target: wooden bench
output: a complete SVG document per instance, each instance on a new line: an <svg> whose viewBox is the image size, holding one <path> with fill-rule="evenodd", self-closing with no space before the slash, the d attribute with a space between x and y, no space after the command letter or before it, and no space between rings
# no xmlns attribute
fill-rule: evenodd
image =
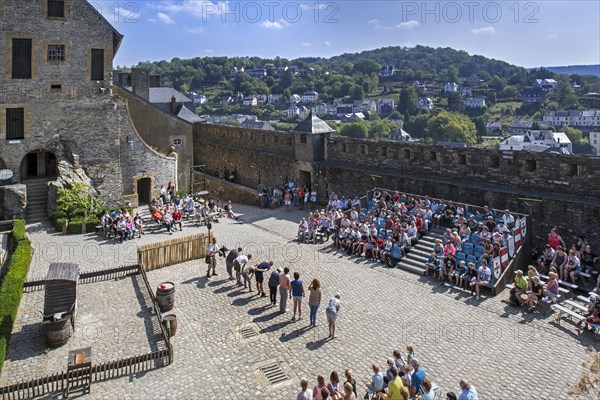
<svg viewBox="0 0 600 400"><path fill-rule="evenodd" d="M588 308L585 306L579 303L575 302L571 300L566 300L564 303L569 305L575 309L586 312L588 311Z"/></svg>
<svg viewBox="0 0 600 400"><path fill-rule="evenodd" d="M595 339L598 340L600 339L600 324L596 324L588 323L585 316L578 313L574 311L560 305L555 304L551 307L558 311L556 320L559 325L561 319L565 314L571 321L573 317L578 320L578 324L582 323L591 328L594 334ZM580 305L576 303L567 301L565 303L569 302L569 305L574 306L579 309Z"/></svg>
<svg viewBox="0 0 600 400"><path fill-rule="evenodd" d="M591 274L584 272L580 272L578 275L579 277L586 286L590 283L591 275Z"/></svg>

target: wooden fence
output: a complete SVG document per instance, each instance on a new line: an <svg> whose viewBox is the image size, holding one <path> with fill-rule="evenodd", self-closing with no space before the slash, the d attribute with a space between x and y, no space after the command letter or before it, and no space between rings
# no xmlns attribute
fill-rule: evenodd
<svg viewBox="0 0 600 400"><path fill-rule="evenodd" d="M171 353L170 349L165 349L154 352L108 362L93 366L88 370L90 375L89 379L90 383L104 381L110 379L122 377L163 367L171 363ZM52 375L6 386L0 388L0 399L5 400L11 400L30 399L35 397L46 396L55 393L65 392L68 388L68 382L74 380L74 378L83 378L83 371L62 371Z"/></svg>
<svg viewBox="0 0 600 400"><path fill-rule="evenodd" d="M79 381L98 382L130 375L160 368L171 364L173 360L173 350L169 334L164 325L157 301L142 265L131 265L105 270L94 271L81 274L80 279L81 283L91 283L121 278L133 275L141 274L146 289L152 302L155 312L153 316L157 317L162 337L165 342L165 348L154 352L111 361L95 365L85 369L58 372L48 376L0 387L0 400L21 400L61 393L65 393L69 388L69 382ZM36 280L25 282L23 292L29 292L45 289L45 280Z"/></svg>
<svg viewBox="0 0 600 400"><path fill-rule="evenodd" d="M202 233L172 239L167 241L143 245L138 248L138 261L140 265L143 265L146 271L150 271L168 266L202 258L207 255L209 240L208 234Z"/></svg>

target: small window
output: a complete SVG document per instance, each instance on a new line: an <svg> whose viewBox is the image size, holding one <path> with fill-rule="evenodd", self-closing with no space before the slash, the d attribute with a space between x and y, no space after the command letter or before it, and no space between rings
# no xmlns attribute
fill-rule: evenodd
<svg viewBox="0 0 600 400"><path fill-rule="evenodd" d="M500 167L500 157L498 156L492 156L490 159L490 165L489 163L490 168L495 168L495 169Z"/></svg>
<svg viewBox="0 0 600 400"><path fill-rule="evenodd" d="M307 143L307 136L306 134L302 134L300 137L300 142L303 143Z"/></svg>
<svg viewBox="0 0 600 400"><path fill-rule="evenodd" d="M430 151L430 160L433 161L437 161L437 152L433 151Z"/></svg>
<svg viewBox="0 0 600 400"><path fill-rule="evenodd" d="M53 91L62 91L62 84L51 84L50 88L52 92Z"/></svg>
<svg viewBox="0 0 600 400"><path fill-rule="evenodd" d="M274 143L278 144L279 142L279 138L276 134L274 137Z"/></svg>
<svg viewBox="0 0 600 400"><path fill-rule="evenodd" d="M65 61L65 46L63 45L48 45L47 60L49 62L61 62Z"/></svg>
<svg viewBox="0 0 600 400"><path fill-rule="evenodd" d="M47 5L47 16L53 18L63 18L65 17L64 0L48 0Z"/></svg>
<svg viewBox="0 0 600 400"><path fill-rule="evenodd" d="M382 157L387 157L388 155L388 151L387 147L383 147L380 149L380 153Z"/></svg>
<svg viewBox="0 0 600 400"><path fill-rule="evenodd" d="M342 146L342 151L346 153L348 152L348 147L346 143L345 142Z"/></svg>
<svg viewBox="0 0 600 400"><path fill-rule="evenodd" d="M32 79L32 39L16 39L12 39L12 79Z"/></svg>
<svg viewBox="0 0 600 400"><path fill-rule="evenodd" d="M262 136L262 142L266 142L266 136L264 133Z"/></svg>
<svg viewBox="0 0 600 400"><path fill-rule="evenodd" d="M362 145L360 146L361 154L367 154L367 147L366 145Z"/></svg>
<svg viewBox="0 0 600 400"><path fill-rule="evenodd" d="M6 108L6 139L9 140L24 139L24 108Z"/></svg>
<svg viewBox="0 0 600 400"><path fill-rule="evenodd" d="M176 138L172 140L172 145L178 147L182 145L183 144L183 140L180 138Z"/></svg>
<svg viewBox="0 0 600 400"><path fill-rule="evenodd" d="M411 157L411 153L410 149L403 149L403 158L408 159L412 158Z"/></svg>
<svg viewBox="0 0 600 400"><path fill-rule="evenodd" d="M466 165L467 163L467 159L465 154L459 154L459 164Z"/></svg>
<svg viewBox="0 0 600 400"><path fill-rule="evenodd" d="M535 160L526 160L525 166L525 170L531 172L533 172L537 170L537 161Z"/></svg>
<svg viewBox="0 0 600 400"><path fill-rule="evenodd" d="M104 49L91 49L91 81L97 81L104 80Z"/></svg>
<svg viewBox="0 0 600 400"><path fill-rule="evenodd" d="M291 146L292 144L292 138L290 137L288 137L287 142L288 146Z"/></svg>
<svg viewBox="0 0 600 400"><path fill-rule="evenodd" d="M580 166L576 164L567 164L567 167L568 175L572 177L576 177L580 175L579 170Z"/></svg>

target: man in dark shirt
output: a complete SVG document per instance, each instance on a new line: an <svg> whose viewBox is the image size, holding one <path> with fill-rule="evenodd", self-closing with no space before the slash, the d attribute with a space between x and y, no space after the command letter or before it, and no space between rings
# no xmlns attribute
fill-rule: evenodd
<svg viewBox="0 0 600 400"><path fill-rule="evenodd" d="M581 254L581 264L583 272L590 273L594 268L594 263L600 259L597 254L593 253L591 249L591 246L586 244L584 250Z"/></svg>
<svg viewBox="0 0 600 400"><path fill-rule="evenodd" d="M493 232L496 227L496 223L494 221L493 216L488 216L486 221L485 223L485 227L486 225L489 231L489 232Z"/></svg>
<svg viewBox="0 0 600 400"><path fill-rule="evenodd" d="M263 273L269 270L273 264L273 261L263 261L257 265L257 267L255 271L255 279L256 279L258 295L262 297L266 297L266 295L264 291L263 283L264 277L263 278Z"/></svg>
<svg viewBox="0 0 600 400"><path fill-rule="evenodd" d="M273 271L270 276L268 283L270 294L270 299L271 305L275 306L276 305L277 293L277 288L279 284L279 278L282 271L281 268L277 268L279 269Z"/></svg>
<svg viewBox="0 0 600 400"><path fill-rule="evenodd" d="M453 203L452 201L449 201L445 209L444 210L444 219L448 226L452 226L451 225L456 214L456 208Z"/></svg>
<svg viewBox="0 0 600 400"><path fill-rule="evenodd" d="M229 276L229 280L233 280L235 279L232 274L233 270L233 263L236 258L242 253L242 248L240 247L236 249L232 249L229 253L226 258L226 266L227 272Z"/></svg>

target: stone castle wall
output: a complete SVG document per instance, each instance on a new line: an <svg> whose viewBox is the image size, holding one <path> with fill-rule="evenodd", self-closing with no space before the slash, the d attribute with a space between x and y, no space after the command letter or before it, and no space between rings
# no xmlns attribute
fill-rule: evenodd
<svg viewBox="0 0 600 400"><path fill-rule="evenodd" d="M411 143L381 142L333 137L325 139L325 161L310 163L294 158L294 147L300 144L293 138L300 133L264 132L225 126L198 124L195 131L194 160L196 164L206 164L208 173L213 174L217 168L237 166L239 184L255 189L259 179L264 184L279 184L286 176L298 179L302 171L310 172L312 185L316 184L321 202L334 191L341 194L363 196L372 187L381 187L456 201L479 206L486 204L498 209L508 208L516 212L533 214L535 245L543 244L550 229L556 225L568 244L585 232L596 248L600 250L600 239L596 233L600 222L600 187L597 183L600 169L600 158L593 157L527 153L504 153L492 150L451 148ZM542 202L527 201L526 198L540 199ZM281 146L289 139L293 145ZM266 146L262 134L267 144L272 143L273 147Z"/></svg>

